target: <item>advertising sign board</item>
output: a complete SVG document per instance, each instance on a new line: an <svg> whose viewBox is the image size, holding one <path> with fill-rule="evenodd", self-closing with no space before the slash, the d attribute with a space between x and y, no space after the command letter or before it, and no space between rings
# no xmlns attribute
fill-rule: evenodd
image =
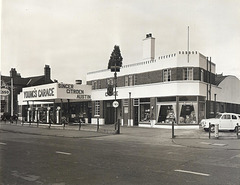
<svg viewBox="0 0 240 185"><path fill-rule="evenodd" d="M43 85L33 87L23 88L23 101L33 101L61 99L78 100L90 100L91 98L91 86L87 85L70 84L58 83L53 83L49 84Z"/></svg>

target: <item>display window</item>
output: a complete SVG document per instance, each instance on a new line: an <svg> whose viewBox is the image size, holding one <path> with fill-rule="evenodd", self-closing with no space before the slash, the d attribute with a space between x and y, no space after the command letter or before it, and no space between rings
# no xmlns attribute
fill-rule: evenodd
<svg viewBox="0 0 240 185"><path fill-rule="evenodd" d="M176 123L176 104L172 103L174 104L168 103L170 104L161 104L157 106L158 108L158 123L165 124L169 124L173 122Z"/></svg>
<svg viewBox="0 0 240 185"><path fill-rule="evenodd" d="M182 124L197 124L196 119L197 103L180 103L179 106L180 110L179 123Z"/></svg>

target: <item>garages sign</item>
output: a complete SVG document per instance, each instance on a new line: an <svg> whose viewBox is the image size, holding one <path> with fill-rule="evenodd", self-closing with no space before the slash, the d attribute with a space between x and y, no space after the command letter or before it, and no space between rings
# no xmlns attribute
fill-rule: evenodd
<svg viewBox="0 0 240 185"><path fill-rule="evenodd" d="M5 96L9 95L10 93L9 89L3 88L1 88L0 91L0 95Z"/></svg>

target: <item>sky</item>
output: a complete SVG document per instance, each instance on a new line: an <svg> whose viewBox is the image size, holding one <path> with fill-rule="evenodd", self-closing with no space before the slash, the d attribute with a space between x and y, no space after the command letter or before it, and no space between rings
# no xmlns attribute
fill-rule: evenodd
<svg viewBox="0 0 240 185"><path fill-rule="evenodd" d="M43 75L45 65L50 65L51 69L51 78L66 83L75 83L75 80L82 80L85 84L86 74L89 72L103 69L107 69L109 59L115 45L119 45L123 59L123 65L138 62L142 60L142 41L147 33L151 33L155 39L155 53L156 57L178 51L187 50L188 25L190 29L190 51L198 51L204 55L211 58L216 65L216 72L226 75L234 75L240 78L240 0L203 0L199 1L195 0L1 0L1 75L9 75L10 68L15 68L22 77L26 77Z"/></svg>

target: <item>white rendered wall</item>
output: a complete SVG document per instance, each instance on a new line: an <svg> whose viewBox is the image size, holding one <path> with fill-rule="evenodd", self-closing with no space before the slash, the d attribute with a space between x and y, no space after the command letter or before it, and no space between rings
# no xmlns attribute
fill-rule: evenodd
<svg viewBox="0 0 240 185"><path fill-rule="evenodd" d="M212 91L212 100L214 100L214 94L217 94L216 101L225 102L231 103L240 104L240 81L237 77L233 76L228 76L219 84L218 88L213 88Z"/></svg>
<svg viewBox="0 0 240 185"><path fill-rule="evenodd" d="M160 56L153 60L154 61L148 60L146 60L139 62L127 65L124 65L118 73L117 76L122 76L126 75L133 74L148 72L152 71L165 69L169 68L184 67L201 67L207 71L207 67L206 60L204 60L204 56L199 53L191 54L189 56L189 63L187 54L179 54L179 52L175 52L177 53L173 53L166 55ZM114 74L109 70L105 69L107 70L102 70L88 73L86 77L86 81L97 80L99 79L112 78ZM215 68L212 64L212 72L215 73Z"/></svg>
<svg viewBox="0 0 240 185"><path fill-rule="evenodd" d="M178 81L176 82L148 84L134 86L120 87L117 88L118 94L117 99L128 99L129 97L129 92L131 92L131 98L138 98L153 97L157 97L178 96L206 96L206 84L198 81ZM107 89L100 89L98 90L93 90L92 93L92 99L93 101L98 100L113 100L115 96L105 96L106 90Z"/></svg>

